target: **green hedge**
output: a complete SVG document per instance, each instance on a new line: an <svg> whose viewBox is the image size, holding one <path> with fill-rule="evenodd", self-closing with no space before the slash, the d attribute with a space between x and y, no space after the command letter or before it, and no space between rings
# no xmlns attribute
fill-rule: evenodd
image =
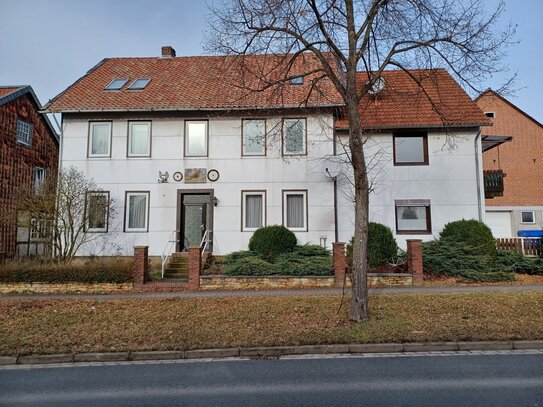
<svg viewBox="0 0 543 407"><path fill-rule="evenodd" d="M243 276L252 275L257 276L276 275L297 276L328 275L332 275L332 258L329 250L323 248L317 245L294 246L291 252L284 253L274 256L274 262L264 260L259 253L251 251L245 251L233 252L225 257L224 275Z"/></svg>
<svg viewBox="0 0 543 407"><path fill-rule="evenodd" d="M76 262L69 264L61 264L50 262L33 262L29 261L15 262L9 262L0 269L0 282L29 282L62 283L76 282L83 283L124 283L133 281L134 275L134 265L133 260L121 259L109 260L99 260L87 261L83 263Z"/></svg>
<svg viewBox="0 0 543 407"><path fill-rule="evenodd" d="M495 263L497 268L501 270L518 273L532 275L543 275L543 260L539 258L534 259L525 257L521 254L511 251L501 250L497 250L496 260Z"/></svg>
<svg viewBox="0 0 543 407"><path fill-rule="evenodd" d="M436 240L423 243L423 264L424 272L431 272L444 274L448 276L465 278L470 281L481 282L510 281L514 281L514 274L512 271L499 266L496 261L496 256L484 255L479 254L478 248L463 244L446 240Z"/></svg>

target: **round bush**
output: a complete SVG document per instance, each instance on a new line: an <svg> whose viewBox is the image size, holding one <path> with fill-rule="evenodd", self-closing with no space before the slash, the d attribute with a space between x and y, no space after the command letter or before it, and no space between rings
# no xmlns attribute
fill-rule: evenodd
<svg viewBox="0 0 543 407"><path fill-rule="evenodd" d="M273 261L277 255L288 252L292 252L297 243L296 236L284 226L275 225L273 226L264 227L255 231L249 242L249 249L260 254L262 258L269 261Z"/></svg>
<svg viewBox="0 0 543 407"><path fill-rule="evenodd" d="M464 220L454 221L446 224L440 236L440 240L449 241L471 247L474 254L494 256L496 255L496 242L490 229L483 223L476 220Z"/></svg>
<svg viewBox="0 0 543 407"><path fill-rule="evenodd" d="M368 223L368 262L370 268L375 268L394 259L398 252L398 248L397 243L392 233L391 229L384 225L373 222ZM354 237L353 237L347 247L347 256L348 264L352 266L353 245Z"/></svg>

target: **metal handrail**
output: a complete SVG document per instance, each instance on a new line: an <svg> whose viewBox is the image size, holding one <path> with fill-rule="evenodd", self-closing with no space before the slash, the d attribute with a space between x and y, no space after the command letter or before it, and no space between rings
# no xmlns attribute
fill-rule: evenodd
<svg viewBox="0 0 543 407"><path fill-rule="evenodd" d="M162 264L161 270L161 274L162 278L164 278L165 270L165 266L168 259L171 254L174 244L178 242L177 235L178 231L173 231L171 234L169 239L165 247L161 256Z"/></svg>
<svg viewBox="0 0 543 407"><path fill-rule="evenodd" d="M206 230L202 238L200 245L201 251L202 253L206 252L207 249L210 242L212 242L212 231L210 230Z"/></svg>

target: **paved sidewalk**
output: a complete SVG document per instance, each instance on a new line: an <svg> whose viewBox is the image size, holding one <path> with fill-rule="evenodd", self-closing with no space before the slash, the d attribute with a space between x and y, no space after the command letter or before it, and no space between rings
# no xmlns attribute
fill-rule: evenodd
<svg viewBox="0 0 543 407"><path fill-rule="evenodd" d="M118 299L129 299L146 298L150 299L179 298L200 298L249 297L279 297L322 296L339 296L343 294L350 295L350 288L343 289L339 288L307 288L309 289L267 290L211 291L152 292L117 294L41 294L19 295L0 295L0 301L39 299L97 299L101 300ZM526 292L543 291L543 285L536 285L514 286L458 286L436 287L399 287L373 288L369 290L369 296L386 295L444 294L457 293L492 292Z"/></svg>

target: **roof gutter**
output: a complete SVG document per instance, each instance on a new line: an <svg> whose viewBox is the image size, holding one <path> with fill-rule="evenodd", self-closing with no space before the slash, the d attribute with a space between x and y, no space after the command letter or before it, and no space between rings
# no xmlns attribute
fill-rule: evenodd
<svg viewBox="0 0 543 407"><path fill-rule="evenodd" d="M48 109L41 110L40 113L115 113L138 112L179 112L202 111L240 111L263 110L276 110L297 108L298 109L313 109L334 108L341 107L341 104L331 104L327 105L302 106L298 105L287 105L275 107L260 106L244 107L228 107L230 108L221 107L199 108L200 107L184 108L156 108L142 109L138 108L134 109L87 109L89 110L81 109L68 109L64 110Z"/></svg>
<svg viewBox="0 0 543 407"><path fill-rule="evenodd" d="M476 166L476 179L477 189L478 211L478 220L483 223L483 203L481 189L482 170L481 169L479 157L480 157L479 148L481 137L481 128L479 127L477 134L474 141L475 160Z"/></svg>

